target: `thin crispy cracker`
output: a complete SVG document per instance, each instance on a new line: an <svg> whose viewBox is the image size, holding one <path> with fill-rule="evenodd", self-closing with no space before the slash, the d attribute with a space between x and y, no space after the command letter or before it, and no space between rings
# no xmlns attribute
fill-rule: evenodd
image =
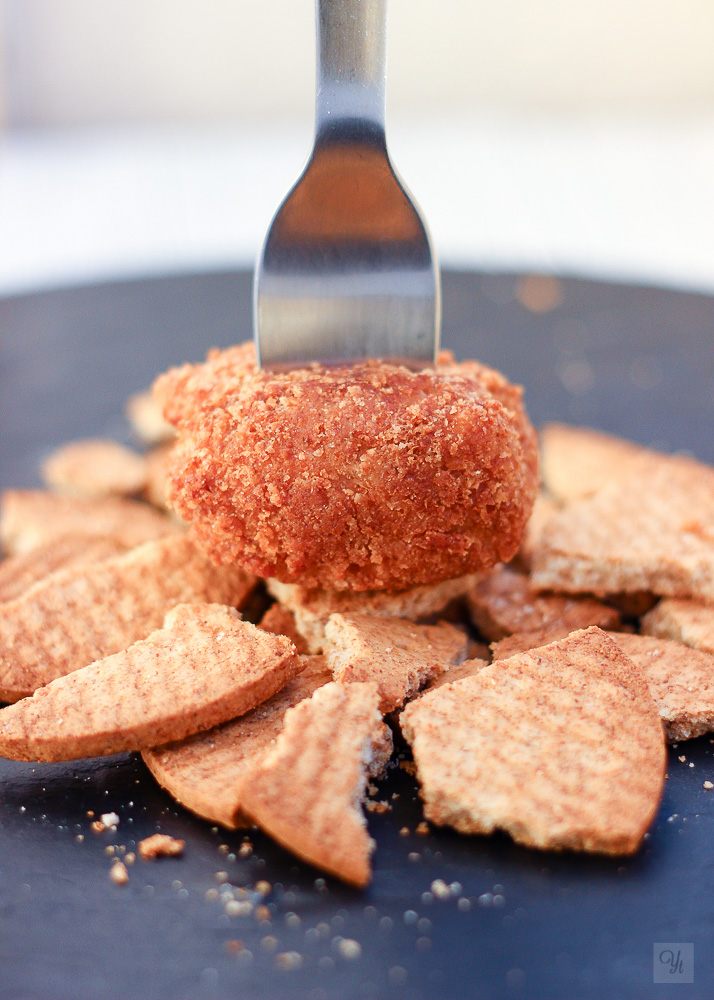
<svg viewBox="0 0 714 1000"><path fill-rule="evenodd" d="M446 671L429 682L424 689L424 693L438 689L446 684L453 683L464 678L473 676L485 667L489 665L489 661L479 657L466 660L459 664L454 664L448 667Z"/></svg>
<svg viewBox="0 0 714 1000"><path fill-rule="evenodd" d="M118 555L128 548L118 540L108 537L94 537L83 535L65 535L49 541L41 547L33 549L21 555L11 556L0 562L0 604L13 600L18 597L31 586L51 573L67 566L95 562Z"/></svg>
<svg viewBox="0 0 714 1000"><path fill-rule="evenodd" d="M147 445L157 445L173 440L176 435L175 427L163 418L162 408L155 399L150 389L131 396L128 400L126 406L126 415L138 440Z"/></svg>
<svg viewBox="0 0 714 1000"><path fill-rule="evenodd" d="M255 767L272 748L283 727L285 712L313 694L318 688L331 681L331 674L322 656L304 657L305 668L274 696L251 711L221 726L177 742L142 751L143 759L158 782L183 806L207 820L232 829L251 825L241 808L241 786L243 778Z"/></svg>
<svg viewBox="0 0 714 1000"><path fill-rule="evenodd" d="M431 619L443 612L449 604L460 599L483 574L471 574L466 576L429 585L422 585L399 591L330 591L303 587L297 584L286 584L272 579L267 581L268 589L278 602L293 612L297 627L306 640L310 653L322 653L325 639L325 626L332 613L355 613L419 621Z"/></svg>
<svg viewBox="0 0 714 1000"><path fill-rule="evenodd" d="M386 762L391 751L391 738L378 710L378 694L375 684L342 685L330 683L318 689L309 699L286 712L283 727L274 747L244 781L240 796L244 810L259 826L290 851L319 868L357 886L366 886L371 876L369 859L373 847L359 803L363 797L368 774Z"/></svg>
<svg viewBox="0 0 714 1000"><path fill-rule="evenodd" d="M145 453L146 475L146 482L144 492L145 499L151 504L161 510L170 510L166 490L168 478L168 472L171 460L171 453L174 446L173 441L158 446Z"/></svg>
<svg viewBox="0 0 714 1000"><path fill-rule="evenodd" d="M34 695L0 711L0 755L21 760L56 761L108 755L183 738L249 711L271 696L299 672L303 665L291 642L284 637L273 636L240 619L236 610L217 604L181 604L169 611L163 627L130 647L52 682Z"/></svg>
<svg viewBox="0 0 714 1000"><path fill-rule="evenodd" d="M662 723L642 674L612 638L595 627L487 667L471 677L445 686L409 704L400 717L402 730L413 748L427 818L440 825L450 825L465 833L488 833L501 828L522 844L543 849L571 849L610 854L634 853L655 814L662 789L666 758Z"/></svg>
<svg viewBox="0 0 714 1000"><path fill-rule="evenodd" d="M621 438L588 428L576 427L555 423L551 423L542 428L539 436L541 448L541 474L543 483L550 494L561 501L569 501L594 494L611 482L628 478L661 457L657 453Z"/></svg>
<svg viewBox="0 0 714 1000"><path fill-rule="evenodd" d="M664 459L633 479L610 485L592 497L574 501L552 517L533 554L533 583L537 588L601 594L617 592L650 591L658 595L690 597L714 601L714 470L693 461Z"/></svg>
<svg viewBox="0 0 714 1000"><path fill-rule="evenodd" d="M258 627L274 634L281 634L289 637L300 654L308 654L307 642L296 626L294 615L282 605L275 603L265 612L260 621Z"/></svg>
<svg viewBox="0 0 714 1000"><path fill-rule="evenodd" d="M0 544L7 553L16 555L26 553L58 537L70 534L113 537L129 547L154 539L177 533L181 530L178 523L139 501L112 497L96 499L63 496L40 490L8 490L3 493L0 505Z"/></svg>
<svg viewBox="0 0 714 1000"><path fill-rule="evenodd" d="M695 601L679 599L664 599L643 617L640 630L645 634L667 638L714 655L714 605L706 605Z"/></svg>
<svg viewBox="0 0 714 1000"><path fill-rule="evenodd" d="M532 631L515 633L491 644L492 661L498 661L506 659L519 653L525 652L557 640L566 638L573 630L565 626L555 624L549 627Z"/></svg>
<svg viewBox="0 0 714 1000"><path fill-rule="evenodd" d="M551 496L542 491L537 494L526 529L523 541L519 552L513 561L514 565L526 572L530 570L533 551L553 514L561 508L561 504Z"/></svg>
<svg viewBox="0 0 714 1000"><path fill-rule="evenodd" d="M560 594L540 593L533 587L528 577L506 566L500 566L467 591L467 604L473 623L489 641L495 641L515 632L532 631L553 626L566 628L565 634L570 631L594 625L604 628L617 628L621 618L616 610L591 597L573 597Z"/></svg>
<svg viewBox="0 0 714 1000"><path fill-rule="evenodd" d="M381 712L386 713L399 707L429 681L441 674L451 665L466 659L467 637L461 630L447 623L430 626L397 619L358 614L332 614L326 625L325 657L334 677L339 683L374 682L378 686Z"/></svg>
<svg viewBox="0 0 714 1000"><path fill-rule="evenodd" d="M664 638L618 633L611 636L642 671L659 710L670 742L694 738L714 729L714 656Z"/></svg>
<svg viewBox="0 0 714 1000"><path fill-rule="evenodd" d="M216 567L185 534L148 542L122 555L91 564L68 567L51 574L15 600L0 606L0 700L13 701L62 676L118 651L144 637L160 625L166 613L176 604L190 602L222 603L239 607L257 582L254 577L238 567Z"/></svg>
<svg viewBox="0 0 714 1000"><path fill-rule="evenodd" d="M52 489L78 496L94 497L115 496L131 496L139 493L145 488L147 477L146 462L143 456L109 439L85 439L67 443L56 450L43 462L41 472L44 483Z"/></svg>

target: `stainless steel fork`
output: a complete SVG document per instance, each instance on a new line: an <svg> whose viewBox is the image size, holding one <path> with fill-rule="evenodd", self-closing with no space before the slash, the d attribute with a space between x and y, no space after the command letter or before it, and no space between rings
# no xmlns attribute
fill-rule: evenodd
<svg viewBox="0 0 714 1000"><path fill-rule="evenodd" d="M425 220L391 164L385 134L386 0L316 0L317 32L317 78L315 139L312 153L304 172L275 213L257 262L254 283L254 332L260 365L269 369L292 368L314 361L325 363L349 362L371 357L399 361L413 366L433 362L438 346L440 326L440 278Z"/></svg>

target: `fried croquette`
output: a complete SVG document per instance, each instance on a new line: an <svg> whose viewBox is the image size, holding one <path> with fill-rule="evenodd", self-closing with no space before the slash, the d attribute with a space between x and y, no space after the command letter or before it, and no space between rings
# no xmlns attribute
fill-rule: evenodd
<svg viewBox="0 0 714 1000"><path fill-rule="evenodd" d="M353 366L327 368L318 366L278 373L258 369L252 343L209 353L206 363L173 369L159 377L153 389L166 417L178 430L178 443L172 455L168 486L169 504L189 524L198 542L218 562L236 562L264 577L330 589L396 589L453 578L509 560L519 549L538 485L536 437L522 406L521 391L498 373L473 361L457 363L444 351L436 365L417 372L375 360Z"/></svg>

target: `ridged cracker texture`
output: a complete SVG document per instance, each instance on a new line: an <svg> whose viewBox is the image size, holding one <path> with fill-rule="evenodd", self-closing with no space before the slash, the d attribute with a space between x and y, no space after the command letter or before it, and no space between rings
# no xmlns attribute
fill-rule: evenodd
<svg viewBox="0 0 714 1000"><path fill-rule="evenodd" d="M401 715L401 729L412 746L427 818L438 825L449 825L464 833L488 833L501 828L523 845L543 849L568 849L617 855L635 852L655 814L662 790L666 757L663 731L659 714L641 672L610 637L595 627L487 667L471 677L442 687L412 702Z"/></svg>
<svg viewBox="0 0 714 1000"><path fill-rule="evenodd" d="M466 657L467 637L463 631L445 622L430 626L396 619L357 614L332 614L326 626L325 657L336 681L342 684L374 682L379 690L381 712L385 714L399 707L429 681Z"/></svg>
<svg viewBox="0 0 714 1000"><path fill-rule="evenodd" d="M566 632L595 625L604 629L617 627L620 622L619 612L594 598L540 592L535 589L527 576L505 566L500 566L469 589L466 598L472 621L487 640L496 641L515 632L531 631L552 626L563 626Z"/></svg>
<svg viewBox="0 0 714 1000"><path fill-rule="evenodd" d="M52 489L78 496L96 497L113 496L129 496L137 494L145 488L147 477L146 461L143 456L114 441L106 439L84 439L66 443L56 450L43 462L41 472L44 483Z"/></svg>
<svg viewBox="0 0 714 1000"><path fill-rule="evenodd" d="M245 811L262 829L297 856L351 884L362 887L371 880L370 857L374 845L369 836L361 806L368 775L385 763L391 751L391 737L378 709L378 694L375 684L342 685L330 683L316 690L312 697L286 712L283 729L273 749L254 770L242 789L242 804Z"/></svg>
<svg viewBox="0 0 714 1000"><path fill-rule="evenodd" d="M107 497L101 499L64 496L41 490L8 490L3 493L0 505L0 544L8 554L23 554L61 536L75 534L113 537L129 547L154 539L177 533L182 530L177 522L142 502L125 498Z"/></svg>
<svg viewBox="0 0 714 1000"><path fill-rule="evenodd" d="M238 567L216 567L184 533L149 542L116 557L86 565L77 565L56 571L11 602L0 605L0 700L15 701L57 678L123 649L158 628L167 612L176 604L189 602L218 603L239 607L256 584L255 578Z"/></svg>
<svg viewBox="0 0 714 1000"><path fill-rule="evenodd" d="M251 711L223 725L170 744L142 751L143 759L156 779L181 805L207 820L232 829L248 826L250 822L241 809L242 784L244 779L272 748L283 727L285 713L332 679L322 657L304 657L305 668L276 694Z"/></svg>
<svg viewBox="0 0 714 1000"><path fill-rule="evenodd" d="M279 603L293 612L297 627L307 642L309 652L315 654L323 651L325 636L325 626L332 613L356 613L417 621L433 618L445 610L452 602L459 601L464 595L484 574L475 573L433 584L420 585L402 590L340 591L304 587L299 584L288 584L272 579L267 581L268 589Z"/></svg>
<svg viewBox="0 0 714 1000"><path fill-rule="evenodd" d="M641 629L643 633L675 640L702 651L714 654L714 604L703 604L692 600L664 599L643 617L641 624Z"/></svg>
<svg viewBox="0 0 714 1000"><path fill-rule="evenodd" d="M127 649L58 679L29 697L0 711L0 755L20 760L57 761L113 754L180 739L241 715L272 696L302 669L303 664L289 640L269 634L239 619L237 612L223 605L190 604L176 606L167 616L163 627Z"/></svg>
<svg viewBox="0 0 714 1000"><path fill-rule="evenodd" d="M19 555L8 557L0 562L0 604L13 600L22 595L31 586L58 570L72 565L93 563L121 554L128 548L116 538L73 534L58 537L47 542L41 546Z"/></svg>
<svg viewBox="0 0 714 1000"><path fill-rule="evenodd" d="M592 497L574 501L552 517L533 554L532 581L537 588L600 594L617 592L650 591L658 595L696 598L714 602L714 469L689 460L663 459L634 478L611 484Z"/></svg>

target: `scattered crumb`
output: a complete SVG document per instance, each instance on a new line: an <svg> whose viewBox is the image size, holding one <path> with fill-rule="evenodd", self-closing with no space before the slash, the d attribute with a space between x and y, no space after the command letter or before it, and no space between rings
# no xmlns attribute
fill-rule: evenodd
<svg viewBox="0 0 714 1000"><path fill-rule="evenodd" d="M225 906L225 913L229 916L234 916L238 917L249 916L254 911L253 903L248 900L238 900L230 899Z"/></svg>
<svg viewBox="0 0 714 1000"><path fill-rule="evenodd" d="M338 947L338 951L341 957L346 960L353 960L358 959L361 955L361 944L354 939L344 938L340 940Z"/></svg>
<svg viewBox="0 0 714 1000"><path fill-rule="evenodd" d="M415 833L422 836L428 835L430 831L427 821L421 821L415 829Z"/></svg>
<svg viewBox="0 0 714 1000"><path fill-rule="evenodd" d="M245 947L242 941L237 939L230 939L224 943L224 949L227 954L234 955L243 951Z"/></svg>
<svg viewBox="0 0 714 1000"><path fill-rule="evenodd" d="M113 812L109 812L101 815L100 820L104 827L111 830L116 829L119 823L120 819L117 813Z"/></svg>
<svg viewBox="0 0 714 1000"><path fill-rule="evenodd" d="M444 900L449 899L451 895L451 888L441 879L436 879L431 884L430 888L432 893L436 898Z"/></svg>
<svg viewBox="0 0 714 1000"><path fill-rule="evenodd" d="M412 776L416 776L416 766L414 761L408 760L402 760L399 764L400 769L404 770L404 771Z"/></svg>
<svg viewBox="0 0 714 1000"><path fill-rule="evenodd" d="M128 865L134 864L136 856L134 852L130 852L126 854L124 861Z"/></svg>
<svg viewBox="0 0 714 1000"><path fill-rule="evenodd" d="M383 800L379 801L375 800L368 800L365 804L365 808L370 812L375 812L379 814L387 812L391 808L387 802Z"/></svg>
<svg viewBox="0 0 714 1000"><path fill-rule="evenodd" d="M275 966L283 971L291 971L300 969L303 965L303 959L300 953L294 951L290 951L277 954L274 960Z"/></svg>
<svg viewBox="0 0 714 1000"><path fill-rule="evenodd" d="M95 820L90 824L90 828L92 832L98 833L102 833L106 829L104 824L99 820Z"/></svg>
<svg viewBox="0 0 714 1000"><path fill-rule="evenodd" d="M703 783L703 788L707 790L712 790L710 789L714 788L714 784L709 780L705 780Z"/></svg>
<svg viewBox="0 0 714 1000"><path fill-rule="evenodd" d="M270 921L271 915L269 908L265 904L261 904L255 908L255 917L258 922L265 922Z"/></svg>
<svg viewBox="0 0 714 1000"><path fill-rule="evenodd" d="M410 832L408 827L405 826L400 829L399 834L404 837L409 835Z"/></svg>
<svg viewBox="0 0 714 1000"><path fill-rule="evenodd" d="M138 847L138 853L143 860L152 860L163 857L172 857L179 856L183 853L185 845L185 841L177 839L165 834L157 833L139 842Z"/></svg>
<svg viewBox="0 0 714 1000"><path fill-rule="evenodd" d="M116 885L123 886L129 883L129 873L124 863L120 861L115 861L112 865L110 869L109 877Z"/></svg>
<svg viewBox="0 0 714 1000"><path fill-rule="evenodd" d="M253 853L253 847L251 843L247 842L241 844L238 852L238 856L242 857L246 857ZM286 954L292 954L291 952Z"/></svg>

